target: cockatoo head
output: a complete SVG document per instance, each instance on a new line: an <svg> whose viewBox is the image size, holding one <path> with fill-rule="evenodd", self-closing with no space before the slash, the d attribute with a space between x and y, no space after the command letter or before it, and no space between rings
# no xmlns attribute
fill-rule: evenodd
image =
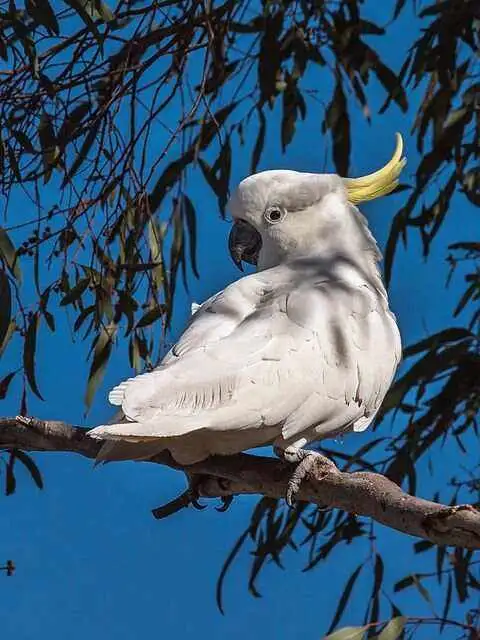
<svg viewBox="0 0 480 640"><path fill-rule="evenodd" d="M347 252L374 251L378 260L378 251L364 219L354 205L390 193L397 186L399 175L406 161L402 156L403 146L401 136L397 133L397 144L393 157L382 169L364 177L352 179L342 178L335 174L314 174L283 170L265 171L248 177L242 181L230 199L229 208L235 221L229 239L230 252L235 263L241 268L242 261L257 265L259 269L269 268L287 260L313 256L327 257Z"/></svg>

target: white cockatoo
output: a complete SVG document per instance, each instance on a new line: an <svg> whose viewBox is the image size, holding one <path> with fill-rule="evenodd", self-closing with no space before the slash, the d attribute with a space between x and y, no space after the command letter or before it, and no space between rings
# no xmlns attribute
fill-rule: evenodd
<svg viewBox="0 0 480 640"><path fill-rule="evenodd" d="M391 311L378 266L381 256L377 244L356 204L388 194L395 188L404 163L402 137L398 134L394 157L380 170L363 178L347 179L334 174L316 174L282 170L266 171L244 178L228 203L234 223L229 239L229 249L236 264L241 267L242 260L257 266L257 272L239 279L198 307L181 337L156 369L122 382L109 393L109 402L122 408L122 421L92 429L88 435L106 441L100 453L100 459L146 459L167 448L178 463L187 466L215 454L226 455L269 444L293 461L305 459L304 448L309 443L353 431L363 431L371 423L391 383L401 356L401 341L395 318Z"/></svg>

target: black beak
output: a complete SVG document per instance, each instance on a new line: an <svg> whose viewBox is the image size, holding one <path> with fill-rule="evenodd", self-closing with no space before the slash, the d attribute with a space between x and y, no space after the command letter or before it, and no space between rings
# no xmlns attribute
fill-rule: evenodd
<svg viewBox="0 0 480 640"><path fill-rule="evenodd" d="M233 261L238 268L243 272L242 260L253 265L257 265L258 255L262 245L261 236L255 228L247 222L243 220L236 220L229 235L229 250Z"/></svg>

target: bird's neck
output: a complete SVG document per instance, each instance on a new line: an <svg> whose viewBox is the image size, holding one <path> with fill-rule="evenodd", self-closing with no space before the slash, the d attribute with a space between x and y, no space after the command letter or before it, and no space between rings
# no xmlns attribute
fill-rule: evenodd
<svg viewBox="0 0 480 640"><path fill-rule="evenodd" d="M296 271L300 267L314 275L329 280L346 280L351 283L364 284L375 290L386 299L387 295L378 264L383 257L374 238L368 227L367 220L355 206L348 204L344 215L338 223L330 224L327 231L327 224L322 232L310 236L303 234L300 240L282 247L266 238L260 252L257 270L261 271L283 265Z"/></svg>

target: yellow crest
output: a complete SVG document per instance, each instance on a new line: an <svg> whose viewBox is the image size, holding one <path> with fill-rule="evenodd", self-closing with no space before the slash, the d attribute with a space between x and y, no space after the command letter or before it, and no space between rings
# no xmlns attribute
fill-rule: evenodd
<svg viewBox="0 0 480 640"><path fill-rule="evenodd" d="M398 179L401 172L406 163L406 158L402 157L403 149L403 141L400 134L396 132L396 147L393 155L390 161L382 168L371 174L357 178L345 178L344 181L348 196L348 200L354 204L374 199L391 193L396 187L399 181Z"/></svg>

